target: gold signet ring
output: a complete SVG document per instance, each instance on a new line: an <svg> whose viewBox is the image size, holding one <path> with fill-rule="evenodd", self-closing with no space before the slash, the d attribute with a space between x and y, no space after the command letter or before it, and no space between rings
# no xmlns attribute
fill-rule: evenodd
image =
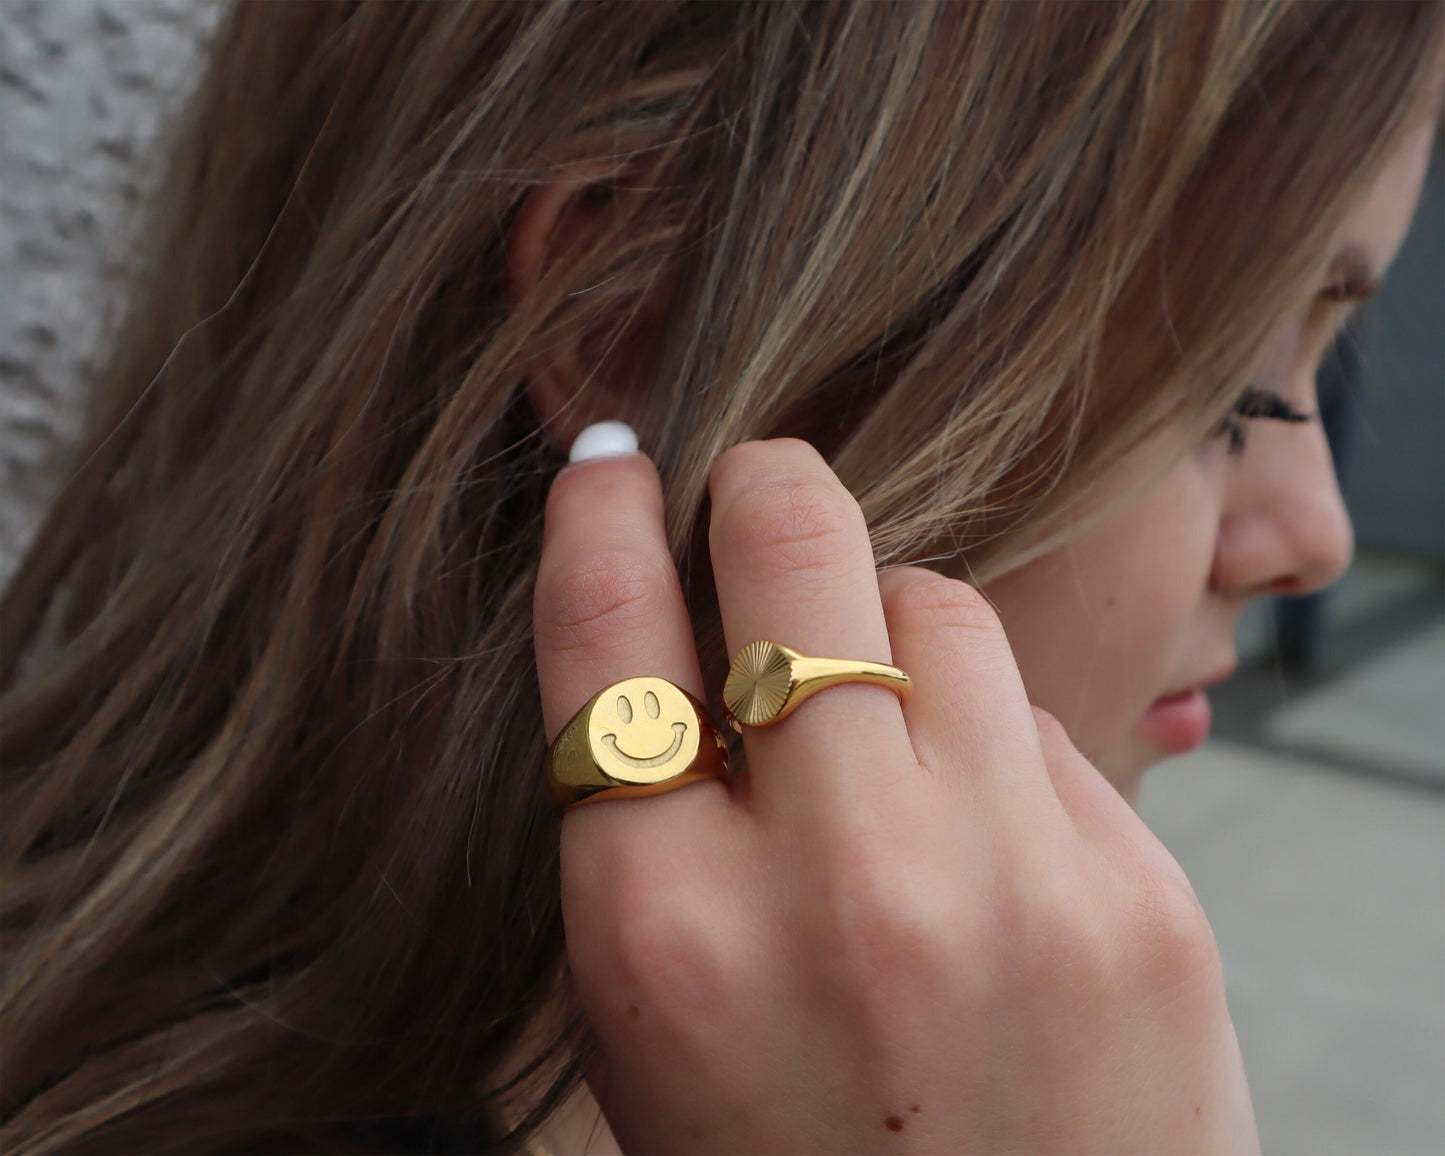
<svg viewBox="0 0 1445 1156"><path fill-rule="evenodd" d="M728 757L724 737L702 703L669 681L645 675L614 683L595 694L561 730L549 748L544 771L549 797L558 811L602 797L619 798L663 793L709 777L724 778L728 773Z"/></svg>
<svg viewBox="0 0 1445 1156"><path fill-rule="evenodd" d="M912 691L909 676L896 667L874 662L807 657L774 641L759 640L748 644L736 656L726 681L723 696L729 724L740 733L742 725L765 726L779 722L790 714L805 700L823 689L843 683L858 682L883 686L894 692L905 706Z"/></svg>

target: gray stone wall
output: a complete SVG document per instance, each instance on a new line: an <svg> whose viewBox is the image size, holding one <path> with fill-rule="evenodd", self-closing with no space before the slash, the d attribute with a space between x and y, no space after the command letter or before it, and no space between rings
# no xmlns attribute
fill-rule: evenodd
<svg viewBox="0 0 1445 1156"><path fill-rule="evenodd" d="M79 406L106 326L114 323L117 294L125 282L130 239L157 167L152 148L157 128L185 97L224 6L216 0L0 0L0 588L8 579L56 485L56 473L77 430Z"/></svg>

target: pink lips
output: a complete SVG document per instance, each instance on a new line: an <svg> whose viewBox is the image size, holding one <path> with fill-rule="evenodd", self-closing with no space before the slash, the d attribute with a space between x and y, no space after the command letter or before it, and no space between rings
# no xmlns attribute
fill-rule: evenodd
<svg viewBox="0 0 1445 1156"><path fill-rule="evenodd" d="M1151 705L1136 728L1138 734L1171 753L1183 753L1201 746L1209 735L1212 719L1211 706L1203 688L1223 682L1234 674L1238 659L1231 653L1213 673L1194 686L1162 696Z"/></svg>
<svg viewBox="0 0 1445 1156"><path fill-rule="evenodd" d="M1211 724L1211 708L1207 697L1202 689L1196 687L1162 697L1153 703L1138 725L1138 733L1170 752L1181 753L1195 749L1201 745L1208 736Z"/></svg>

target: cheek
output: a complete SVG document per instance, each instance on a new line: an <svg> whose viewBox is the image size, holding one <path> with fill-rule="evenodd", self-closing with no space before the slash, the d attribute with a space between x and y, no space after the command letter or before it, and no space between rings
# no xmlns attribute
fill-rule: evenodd
<svg viewBox="0 0 1445 1156"><path fill-rule="evenodd" d="M1208 590L1217 524L1217 504L1189 473L1170 473L1146 494L1060 550L989 586L988 592L998 606L1032 701L1059 717L1080 750L1112 779L1129 773L1139 757L1130 734L1149 705L1192 669L1192 651L1197 648L1200 613Z"/></svg>

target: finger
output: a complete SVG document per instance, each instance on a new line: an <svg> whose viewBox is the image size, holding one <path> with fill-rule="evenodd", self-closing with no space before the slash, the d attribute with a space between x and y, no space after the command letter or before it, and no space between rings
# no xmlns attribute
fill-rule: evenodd
<svg viewBox="0 0 1445 1156"><path fill-rule="evenodd" d="M1123 839L1133 843L1155 843L1154 839L1141 819L1122 795L1085 757L1075 746L1061 723L1051 714L1039 707L1033 707L1035 722L1050 778L1059 800L1080 833L1095 842Z"/></svg>
<svg viewBox="0 0 1445 1156"><path fill-rule="evenodd" d="M1002 625L986 598L967 584L916 566L885 569L878 579L895 660L911 677L915 688L905 712L910 737L920 763L948 784L961 790L976 804L976 812L989 815L1013 814L1027 822L1058 813L1059 804L1049 779L1032 707Z"/></svg>
<svg viewBox="0 0 1445 1156"><path fill-rule="evenodd" d="M576 712L601 689L623 679L647 674L668 680L706 702L689 616L665 535L663 495L655 466L641 453L591 460L565 469L554 482L547 504L544 539L534 597L534 638L545 729L549 743ZM695 791L723 786L716 779L648 798L599 800L595 805L569 810L564 825L564 856L569 822L590 812L607 811L607 817L586 816L585 827L625 841L636 834L613 823L625 815L676 814L676 808L699 806ZM670 802L674 796L689 796L687 804Z"/></svg>
<svg viewBox="0 0 1445 1156"><path fill-rule="evenodd" d="M655 466L643 454L632 454L579 463L561 472L553 485L546 510L544 539L534 596L534 637L544 719L548 740L599 690L613 682L640 675L664 677L706 702L691 625L665 536L663 497Z"/></svg>
<svg viewBox="0 0 1445 1156"><path fill-rule="evenodd" d="M706 703L690 620L666 539L661 484L653 464L641 454L593 460L564 470L552 484L533 606L535 649L546 733L549 741L598 690L625 678L647 675L665 678ZM564 813L560 849L561 898L571 976L592 1023L605 1034L628 1031L627 986L617 981L615 961L623 956L620 945L639 903L656 905L658 884L677 881L692 872L715 872L715 856L733 853L722 819L733 813L728 785L712 778L662 794L636 798L602 798Z"/></svg>
<svg viewBox="0 0 1445 1156"><path fill-rule="evenodd" d="M816 450L803 441L786 439L737 445L718 458L711 475L712 513L710 548L720 610L730 656L754 640L768 639L811 656L887 662L892 660L868 531L859 507ZM914 770L902 714L892 692L876 685L848 684L831 687L804 702L794 714L775 726L743 728L753 797L763 806L816 808L824 798L839 800L878 795L895 776Z"/></svg>

